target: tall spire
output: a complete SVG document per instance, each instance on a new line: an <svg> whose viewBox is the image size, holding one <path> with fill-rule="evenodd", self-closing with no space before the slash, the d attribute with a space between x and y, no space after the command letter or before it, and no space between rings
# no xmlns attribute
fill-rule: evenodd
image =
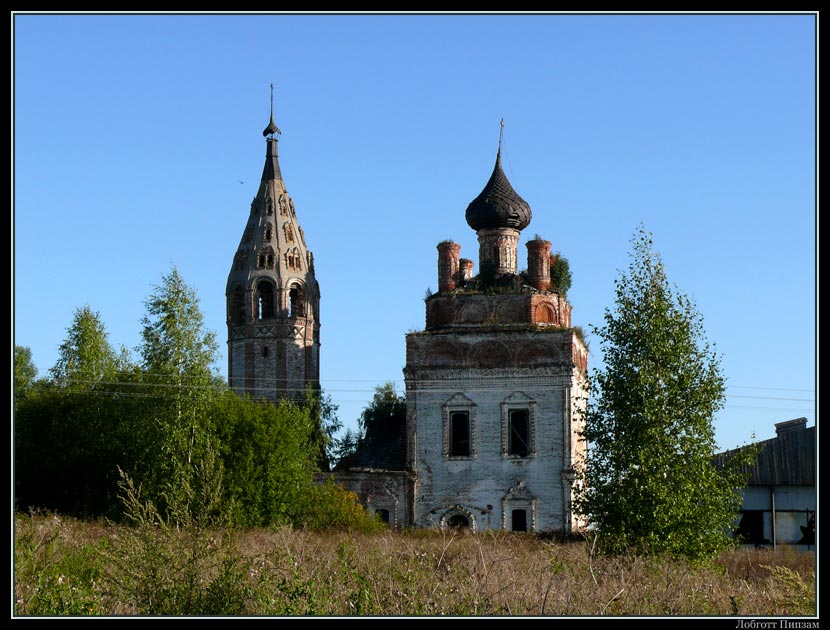
<svg viewBox="0 0 830 630"><path fill-rule="evenodd" d="M263 131L263 136L270 137L272 138L274 134L281 134L281 132L274 122L274 86L272 82L270 85L271 94L270 107L270 120L269 124Z"/></svg>
<svg viewBox="0 0 830 630"><path fill-rule="evenodd" d="M277 147L278 139L275 134L279 135L281 132L274 122L274 88L273 83L270 84L271 92L270 117L269 125L264 129L263 134L266 138L267 145L266 160L261 180L263 181L276 180L281 180L282 177L278 161L278 154Z"/></svg>

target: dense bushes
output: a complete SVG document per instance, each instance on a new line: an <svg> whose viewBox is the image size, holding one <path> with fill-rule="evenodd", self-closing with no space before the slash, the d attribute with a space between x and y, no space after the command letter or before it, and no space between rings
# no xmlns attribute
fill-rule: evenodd
<svg viewBox="0 0 830 630"><path fill-rule="evenodd" d="M337 524L374 528L374 521L361 509L354 495L332 486L317 487L314 480L324 461L333 421L333 406L319 391L309 391L304 401L274 404L234 394L213 371L216 350L215 335L204 331L196 297L174 268L147 299L137 363L124 348L119 355L111 348L100 316L86 306L77 310L49 379L34 381L30 355L24 347L14 353L20 369L16 371L14 438L15 508L22 511L45 510L82 517L124 518L124 478L133 484L142 501L151 503L164 518L180 518L176 515L199 506L188 504L182 493L200 483L210 483L217 495L213 509L231 526L262 526L285 524L309 527ZM202 478L209 463L209 479Z"/></svg>

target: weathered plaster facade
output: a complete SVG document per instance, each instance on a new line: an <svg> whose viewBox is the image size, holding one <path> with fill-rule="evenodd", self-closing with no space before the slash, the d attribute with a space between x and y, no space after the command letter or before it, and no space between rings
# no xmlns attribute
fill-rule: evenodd
<svg viewBox="0 0 830 630"><path fill-rule="evenodd" d="M279 166L277 149L279 129L274 125L272 112L271 121L263 133L266 138L266 158L259 189L251 204L248 220L236 252L226 286L229 386L238 392L273 401L282 398L299 399L308 385L319 387L319 350L320 346L319 287L315 276L313 255L306 245L304 233L298 221L293 201L288 194Z"/></svg>
<svg viewBox="0 0 830 630"><path fill-rule="evenodd" d="M413 526L448 525L454 516L462 515L472 529L525 529L533 531L571 531L575 524L570 507L574 467L581 453L579 407L584 403L585 377L578 364L588 353L572 330L539 330L480 327L476 330L408 333L405 371L408 427L407 460L416 473ZM469 449L453 454L453 420L468 419ZM526 452L511 446L511 420L517 413L526 418ZM524 527L512 521L517 511L523 511Z"/></svg>

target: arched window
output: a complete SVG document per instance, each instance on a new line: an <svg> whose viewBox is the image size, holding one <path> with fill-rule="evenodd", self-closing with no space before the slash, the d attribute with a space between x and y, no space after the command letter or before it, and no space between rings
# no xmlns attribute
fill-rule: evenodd
<svg viewBox="0 0 830 630"><path fill-rule="evenodd" d="M298 284L293 284L289 290L289 317L305 317L305 298L303 288Z"/></svg>
<svg viewBox="0 0 830 630"><path fill-rule="evenodd" d="M454 529L465 529L470 527L470 523L468 518L461 514L453 514L447 521L447 527Z"/></svg>
<svg viewBox="0 0 830 630"><path fill-rule="evenodd" d="M272 238L273 233L271 224L266 224L266 225L264 229L263 240L267 242L270 242Z"/></svg>
<svg viewBox="0 0 830 630"><path fill-rule="evenodd" d="M261 320L266 318L270 318L274 316L274 287L269 281L261 281L257 286L257 294L256 309L257 319Z"/></svg>

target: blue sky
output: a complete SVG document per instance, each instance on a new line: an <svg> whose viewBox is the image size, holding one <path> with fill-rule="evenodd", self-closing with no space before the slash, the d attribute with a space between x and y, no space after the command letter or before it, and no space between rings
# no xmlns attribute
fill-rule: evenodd
<svg viewBox="0 0 830 630"><path fill-rule="evenodd" d="M346 426L353 426L376 385L392 379L403 393L404 334L424 327L424 293L437 288L436 243L449 237L462 245L462 256L478 259L475 234L464 221L464 210L488 180L497 149L500 118L504 118L503 166L512 185L530 203L534 216L519 245L539 233L571 262L573 323L591 331L614 301L613 280L630 263L631 239L640 222L652 233L670 281L692 298L703 316L706 338L716 344L728 385L725 409L714 419L719 446L728 448L774 435L774 423L806 415L811 426L817 417L816 14L515 15L17 14L13 18L13 343L30 347L41 376L54 364L75 309L86 304L100 312L114 346L136 347L146 298L173 264L198 293L207 328L216 331L222 351L217 370L226 376L224 285L264 163L271 81L274 85L282 172L315 261L321 292L321 380ZM600 366L599 339L590 335L592 367Z"/></svg>

